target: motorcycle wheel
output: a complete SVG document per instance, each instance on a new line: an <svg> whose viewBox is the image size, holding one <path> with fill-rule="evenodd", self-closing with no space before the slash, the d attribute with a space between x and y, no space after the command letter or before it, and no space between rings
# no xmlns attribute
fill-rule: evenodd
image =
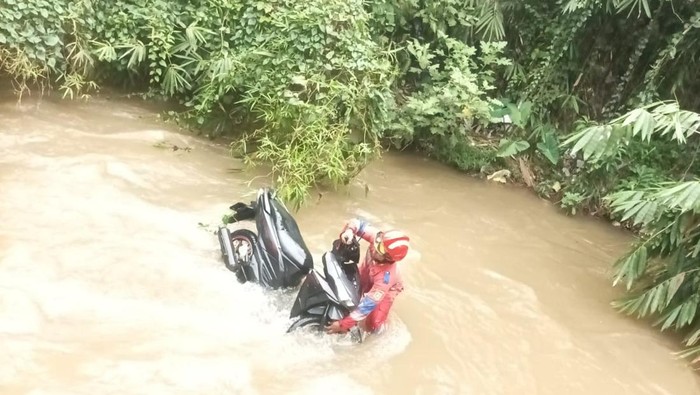
<svg viewBox="0 0 700 395"><path fill-rule="evenodd" d="M308 328L309 332L316 334L325 334L324 328L322 324L322 317L316 316L308 316L306 317L302 317L298 319L291 325L287 331L287 334L303 328ZM355 325L349 332L351 342L356 343L362 343L364 337L360 329Z"/></svg>
<svg viewBox="0 0 700 395"><path fill-rule="evenodd" d="M243 265L249 264L253 256L253 244L257 241L257 237L254 232L246 229L239 229L232 232L230 237L232 250L235 255L234 260L237 264L233 267L226 266L237 276L238 281L242 283L246 282L245 271ZM242 247L248 250L246 251L241 251Z"/></svg>
<svg viewBox="0 0 700 395"><path fill-rule="evenodd" d="M308 328L312 332L323 332L322 317L318 316L309 316L305 317L301 317L292 324L287 331L288 334L302 328Z"/></svg>

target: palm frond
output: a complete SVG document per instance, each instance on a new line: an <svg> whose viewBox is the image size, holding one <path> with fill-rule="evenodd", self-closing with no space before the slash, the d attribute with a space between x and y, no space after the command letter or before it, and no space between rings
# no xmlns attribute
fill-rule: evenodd
<svg viewBox="0 0 700 395"><path fill-rule="evenodd" d="M626 10L629 10L627 17L631 15L634 9L637 9L638 13L640 17L643 11L647 18L651 18L651 10L649 4L649 0L613 0L613 6L618 12L622 12Z"/></svg>
<svg viewBox="0 0 700 395"><path fill-rule="evenodd" d="M700 180L675 183L667 183L641 190L619 192L608 195L605 200L609 202L613 212L622 216L621 221L632 219L635 225L647 225L658 219L659 215L668 211L678 211L682 214L687 212L694 213L700 213Z"/></svg>
<svg viewBox="0 0 700 395"><path fill-rule="evenodd" d="M505 37L505 28L503 22L503 14L500 8L498 1L487 1L482 4L478 21L476 25L477 29L476 31L481 34L484 39L488 41L499 40Z"/></svg>
<svg viewBox="0 0 700 395"><path fill-rule="evenodd" d="M689 181L680 183L672 187L660 190L655 194L655 198L662 204L670 208L677 208L681 210L681 212L691 212L700 213L700 181Z"/></svg>
<svg viewBox="0 0 700 395"><path fill-rule="evenodd" d="M571 150L572 156L579 151L583 152L584 158L596 161L616 153L622 145L628 144L631 138L641 136L642 140L649 141L654 133L664 137L671 135L671 139L683 144L691 137L696 135L700 129L700 114L695 112L680 110L678 102L657 102L628 112L620 117L615 119L604 125L597 125L589 126L574 134L563 142L562 146L573 146Z"/></svg>
<svg viewBox="0 0 700 395"><path fill-rule="evenodd" d="M626 278L627 282L626 286L628 290L632 287L633 283L643 275L646 270L648 262L648 251L645 245L643 243L616 264L616 269L617 273L613 282L614 287L615 286ZM630 305L626 301L622 310L624 311L633 306L635 307L630 311L634 311L638 306L634 304Z"/></svg>

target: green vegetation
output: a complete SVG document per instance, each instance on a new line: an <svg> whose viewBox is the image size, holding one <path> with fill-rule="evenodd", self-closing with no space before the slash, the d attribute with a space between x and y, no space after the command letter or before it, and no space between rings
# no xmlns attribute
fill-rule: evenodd
<svg viewBox="0 0 700 395"><path fill-rule="evenodd" d="M699 356L694 362L700 361L700 327L696 314L700 298L700 180L691 174L697 154L685 158L686 166L684 173L676 181L665 181L660 171L648 175L646 179L636 178L636 184L618 185L618 190L605 197L614 214L640 228L643 237L628 254L618 261L615 267L615 283L624 281L630 293L628 297L613 304L622 311L640 317L653 317L662 330L670 328L687 332L686 345L691 347L683 354ZM682 146L693 144L697 149L700 114L679 109L675 102L664 102L638 108L606 124L587 127L566 141L574 144L572 152L583 151L583 156L600 168L615 165L621 156L630 155L625 152L634 138L644 141L650 146L658 139L665 139Z"/></svg>
<svg viewBox="0 0 700 395"><path fill-rule="evenodd" d="M282 198L301 205L315 184L343 185L384 148L415 149L471 173L487 174L506 169L543 196L556 201L570 213L585 212L605 216L639 232L641 242L617 264L616 282L625 281L631 296L617 305L622 311L655 317L662 329L672 328L688 334L687 345L698 347L700 324L696 310L700 297L700 219L698 112L700 108L698 61L700 54L700 13L694 0L433 0L307 0L193 0L0 0L0 75L12 81L20 99L26 93L56 89L66 98L83 98L102 86L114 86L152 98L164 98L182 106L172 115L176 121L210 137L230 135L236 138L231 152L246 159L249 164L269 163Z"/></svg>

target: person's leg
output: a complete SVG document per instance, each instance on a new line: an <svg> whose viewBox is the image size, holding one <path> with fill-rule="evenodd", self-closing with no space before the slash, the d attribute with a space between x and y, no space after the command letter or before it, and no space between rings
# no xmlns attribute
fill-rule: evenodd
<svg viewBox="0 0 700 395"><path fill-rule="evenodd" d="M367 317L365 321L365 329L369 332L374 333L378 333L383 331L384 326L393 303L393 298L387 297L379 303L379 304Z"/></svg>

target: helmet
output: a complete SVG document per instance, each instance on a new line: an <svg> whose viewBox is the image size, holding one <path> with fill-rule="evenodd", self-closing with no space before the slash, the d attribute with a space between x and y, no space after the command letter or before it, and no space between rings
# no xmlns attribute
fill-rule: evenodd
<svg viewBox="0 0 700 395"><path fill-rule="evenodd" d="M382 233L382 243L385 250L384 254L394 262L400 261L407 255L409 248L409 237L404 232L397 230L391 230Z"/></svg>

